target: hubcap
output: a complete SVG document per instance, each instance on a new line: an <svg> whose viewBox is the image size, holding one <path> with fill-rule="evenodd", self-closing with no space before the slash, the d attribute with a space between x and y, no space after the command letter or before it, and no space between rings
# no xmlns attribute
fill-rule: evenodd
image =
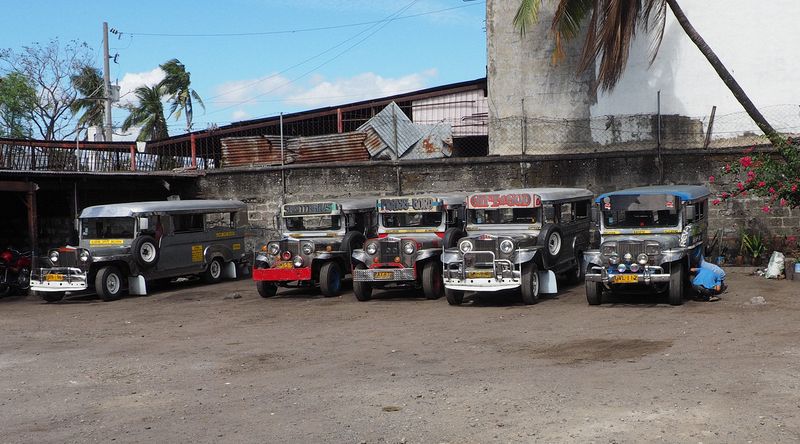
<svg viewBox="0 0 800 444"><path fill-rule="evenodd" d="M556 233L552 233L549 239L548 246L550 254L554 255L560 250L561 240L560 236Z"/></svg>
<svg viewBox="0 0 800 444"><path fill-rule="evenodd" d="M148 242L146 242L141 246L140 251L141 256L144 261L150 263L155 259L155 255L156 251L155 246Z"/></svg>
<svg viewBox="0 0 800 444"><path fill-rule="evenodd" d="M531 283L532 295L533 293L534 297L538 295L538 273L534 272L532 276Z"/></svg>
<svg viewBox="0 0 800 444"><path fill-rule="evenodd" d="M119 290L120 286L120 281L117 275L112 273L107 276L106 283L107 290L112 294L116 294Z"/></svg>
<svg viewBox="0 0 800 444"><path fill-rule="evenodd" d="M210 267L210 273L212 277L216 279L220 274L221 270L221 266L220 266L218 261L214 260L211 264Z"/></svg>

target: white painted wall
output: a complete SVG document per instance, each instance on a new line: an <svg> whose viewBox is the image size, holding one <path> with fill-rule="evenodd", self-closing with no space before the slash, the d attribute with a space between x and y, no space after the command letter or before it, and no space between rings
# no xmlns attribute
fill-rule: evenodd
<svg viewBox="0 0 800 444"><path fill-rule="evenodd" d="M691 22L731 72L751 99L777 129L795 133L800 132L800 0L681 0L680 4ZM741 107L700 52L685 34L669 10L668 19L663 42L654 64L649 67L649 38L643 34L638 37L630 57L628 68L616 89L609 94L598 93L597 102L591 108L592 117L649 113L656 113L656 92L661 91L661 114L678 114L699 118L709 115L712 106L717 105L715 131L755 129Z"/></svg>

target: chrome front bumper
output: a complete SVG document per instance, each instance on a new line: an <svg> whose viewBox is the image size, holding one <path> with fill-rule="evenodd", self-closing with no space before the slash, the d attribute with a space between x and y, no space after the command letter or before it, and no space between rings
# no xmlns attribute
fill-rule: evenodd
<svg viewBox="0 0 800 444"><path fill-rule="evenodd" d="M414 268L380 268L378 269L357 269L353 270L353 281L366 282L385 282L408 281L416 281L416 273ZM376 277L376 273L384 273L380 278ZM385 273L389 273L391 275L385 275Z"/></svg>
<svg viewBox="0 0 800 444"><path fill-rule="evenodd" d="M32 270L30 282L30 289L34 291L47 292L80 291L88 289L87 278L87 273L78 268L66 267L57 267L55 268L40 268Z"/></svg>
<svg viewBox="0 0 800 444"><path fill-rule="evenodd" d="M592 267L593 273L587 273L585 277L586 281L602 283L607 286L613 284L625 285L626 284L641 284L650 285L656 283L668 283L670 279L670 273L664 273L664 269L660 266L651 266L647 265L644 271L635 273L609 273L607 268L596 266ZM627 276L636 275L636 282L615 282L615 276L623 275Z"/></svg>
<svg viewBox="0 0 800 444"><path fill-rule="evenodd" d="M453 290L492 292L513 289L521 286L521 269L515 269L514 265L510 260L502 259L496 259L493 253L489 253L493 256L491 264L487 262L481 263L483 267L466 269L464 261L445 264L443 274L443 282L446 288ZM486 254L490 252L478 252ZM471 254L466 252L464 256ZM490 276L486 277L487 272Z"/></svg>

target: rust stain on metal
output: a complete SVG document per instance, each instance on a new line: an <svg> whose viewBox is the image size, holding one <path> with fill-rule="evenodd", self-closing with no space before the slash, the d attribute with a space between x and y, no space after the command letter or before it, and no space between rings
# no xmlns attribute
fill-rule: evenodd
<svg viewBox="0 0 800 444"><path fill-rule="evenodd" d="M253 137L238 137L224 138L220 139L221 145L222 166L269 165L281 165L281 160L280 137L276 136L255 136Z"/></svg>
<svg viewBox="0 0 800 444"><path fill-rule="evenodd" d="M365 146L365 142L366 134L359 132L352 132L348 133L296 138L292 140L291 145L299 154L298 163L313 163L347 161L360 161L369 160L369 154Z"/></svg>

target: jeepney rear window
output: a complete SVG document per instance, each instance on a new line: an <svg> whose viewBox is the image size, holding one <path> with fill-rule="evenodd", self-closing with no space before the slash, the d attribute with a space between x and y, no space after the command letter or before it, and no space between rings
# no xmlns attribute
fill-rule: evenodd
<svg viewBox="0 0 800 444"><path fill-rule="evenodd" d="M468 219L470 224L524 224L528 225L541 223L541 208L501 208L499 209L472 209L468 211Z"/></svg>
<svg viewBox="0 0 800 444"><path fill-rule="evenodd" d="M385 213L381 215L383 226L388 228L407 227L437 227L441 226L443 213L439 212L411 212L407 213Z"/></svg>
<svg viewBox="0 0 800 444"><path fill-rule="evenodd" d="M134 218L122 217L116 218L93 218L81 220L81 237L85 239L96 239L133 238L134 236L135 222Z"/></svg>
<svg viewBox="0 0 800 444"><path fill-rule="evenodd" d="M332 230L338 230L341 226L340 215L325 215L322 216L283 217L285 226L288 231L309 231Z"/></svg>

